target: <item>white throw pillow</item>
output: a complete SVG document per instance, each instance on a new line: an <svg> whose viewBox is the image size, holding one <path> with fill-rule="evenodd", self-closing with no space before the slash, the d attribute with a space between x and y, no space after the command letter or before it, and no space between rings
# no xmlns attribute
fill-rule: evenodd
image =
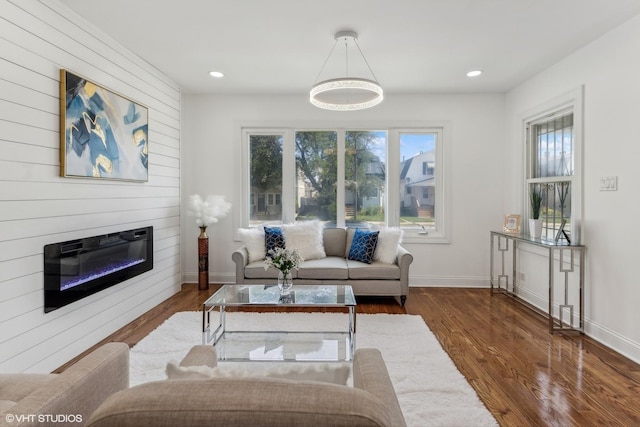
<svg viewBox="0 0 640 427"><path fill-rule="evenodd" d="M391 264L395 262L397 254L397 248L401 241L404 232L399 228L383 227L378 230L379 232L376 250L374 253L374 260L384 263Z"/></svg>
<svg viewBox="0 0 640 427"><path fill-rule="evenodd" d="M285 247L291 249L297 249L303 260L310 260L324 258L326 257L323 242L323 223L318 220L305 221L289 225L282 226L285 243Z"/></svg>
<svg viewBox="0 0 640 427"><path fill-rule="evenodd" d="M245 245L247 249L249 257L249 263L264 260L266 256L265 241L265 234L263 228L257 228L241 229L243 228L237 230L239 236L241 240Z"/></svg>
<svg viewBox="0 0 640 427"><path fill-rule="evenodd" d="M269 378L276 378L303 381L313 381L330 383L342 385L346 385L350 374L350 366L346 364L302 364L291 366L281 366L271 369L247 369L242 367L228 366L217 366L213 368L206 366L197 366L181 367L176 362L172 361L167 364L166 371L168 380L183 379L201 379L224 378L256 378L260 377Z"/></svg>

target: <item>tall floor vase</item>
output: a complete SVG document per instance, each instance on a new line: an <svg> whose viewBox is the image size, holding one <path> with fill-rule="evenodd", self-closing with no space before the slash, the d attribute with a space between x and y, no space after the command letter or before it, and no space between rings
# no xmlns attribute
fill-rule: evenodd
<svg viewBox="0 0 640 427"><path fill-rule="evenodd" d="M198 237L198 253L199 259L198 266L199 270L198 277L198 290L209 290L209 241L208 236L206 233L206 226L200 226L200 234Z"/></svg>

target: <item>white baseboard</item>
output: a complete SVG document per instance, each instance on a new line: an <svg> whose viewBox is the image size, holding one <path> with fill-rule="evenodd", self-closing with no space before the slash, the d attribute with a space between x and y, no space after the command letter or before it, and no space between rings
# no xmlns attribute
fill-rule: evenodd
<svg viewBox="0 0 640 427"><path fill-rule="evenodd" d="M465 276L454 277L450 276L409 276L409 287L438 287L461 288L486 288L490 287L490 283L489 279L485 277Z"/></svg>
<svg viewBox="0 0 640 427"><path fill-rule="evenodd" d="M209 278L209 282L213 284L231 284L235 283L235 274L211 274L210 272ZM198 273L183 273L182 278L182 283L198 283Z"/></svg>
<svg viewBox="0 0 640 427"><path fill-rule="evenodd" d="M609 329L604 326L590 320L585 319L585 334L591 338L599 342L605 346L612 349L637 363L640 363L640 343L635 342Z"/></svg>

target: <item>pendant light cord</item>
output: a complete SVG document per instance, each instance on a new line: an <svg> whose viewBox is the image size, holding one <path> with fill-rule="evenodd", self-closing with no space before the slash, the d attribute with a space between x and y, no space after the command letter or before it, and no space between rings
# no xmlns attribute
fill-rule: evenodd
<svg viewBox="0 0 640 427"><path fill-rule="evenodd" d="M357 38L354 38L354 42L359 52L370 72L373 77L373 80L377 82L377 79L365 56L364 55L357 41Z"/></svg>
<svg viewBox="0 0 640 427"><path fill-rule="evenodd" d="M337 46L338 40L335 40L333 47L324 62L314 82L314 86L317 83L320 76L324 70L336 46Z"/></svg>

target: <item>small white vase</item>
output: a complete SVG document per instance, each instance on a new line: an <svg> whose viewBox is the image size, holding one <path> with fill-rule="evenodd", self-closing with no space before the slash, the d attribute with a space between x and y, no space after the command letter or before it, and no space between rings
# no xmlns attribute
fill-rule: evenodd
<svg viewBox="0 0 640 427"><path fill-rule="evenodd" d="M280 290L280 295L289 295L291 291L293 285L292 276L291 272L284 273L280 270L278 276L278 281L277 283Z"/></svg>
<svg viewBox="0 0 640 427"><path fill-rule="evenodd" d="M537 239L541 238L542 232L542 220L540 219L529 219L529 233L530 237L537 238Z"/></svg>

